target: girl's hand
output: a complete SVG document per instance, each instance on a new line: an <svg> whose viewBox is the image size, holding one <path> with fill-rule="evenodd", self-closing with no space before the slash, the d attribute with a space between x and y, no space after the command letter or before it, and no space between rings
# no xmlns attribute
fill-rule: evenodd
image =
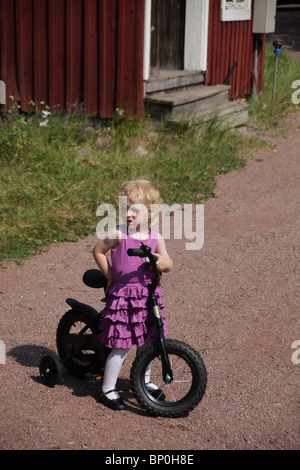
<svg viewBox="0 0 300 470"><path fill-rule="evenodd" d="M173 266L173 262L168 253L166 249L165 243L161 235L159 235L157 246L157 252L154 254L156 255L158 259L156 263L158 270L164 272L168 272L172 270Z"/></svg>
<svg viewBox="0 0 300 470"><path fill-rule="evenodd" d="M156 262L156 265L158 270L163 272L170 271L172 268L173 264L171 260L168 255L162 255L158 253L155 253L155 257L156 255L158 259Z"/></svg>

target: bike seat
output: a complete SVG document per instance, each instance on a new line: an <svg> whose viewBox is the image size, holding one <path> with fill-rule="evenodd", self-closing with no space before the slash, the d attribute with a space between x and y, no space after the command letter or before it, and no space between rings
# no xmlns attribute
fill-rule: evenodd
<svg viewBox="0 0 300 470"><path fill-rule="evenodd" d="M107 279L102 272L98 269L90 269L85 272L83 276L83 280L84 284L90 287L95 288L105 288L106 290L107 283Z"/></svg>

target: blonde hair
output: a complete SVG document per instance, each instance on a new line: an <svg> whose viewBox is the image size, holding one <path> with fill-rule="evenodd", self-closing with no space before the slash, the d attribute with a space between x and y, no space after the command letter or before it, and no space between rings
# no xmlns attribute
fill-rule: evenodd
<svg viewBox="0 0 300 470"><path fill-rule="evenodd" d="M125 196L132 201L136 199L147 208L148 212L148 226L156 227L158 220L159 208L163 201L161 197L158 189L150 179L143 177L141 177L136 179L124 182L121 187L120 191L118 192L117 196Z"/></svg>
<svg viewBox="0 0 300 470"><path fill-rule="evenodd" d="M127 181L123 183L119 192L118 191L118 196L127 196L131 200L138 199L140 203L144 204L149 211L151 209L151 205L155 204L159 205L163 202L158 189L148 178L141 177L133 180Z"/></svg>

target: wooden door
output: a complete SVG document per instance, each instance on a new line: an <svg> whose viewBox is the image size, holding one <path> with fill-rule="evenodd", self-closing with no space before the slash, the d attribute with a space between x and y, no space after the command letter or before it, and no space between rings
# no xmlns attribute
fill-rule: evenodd
<svg viewBox="0 0 300 470"><path fill-rule="evenodd" d="M152 0L151 25L152 32L151 35L151 67L156 69L177 70L183 70L184 66L184 45L185 23L185 18L186 0Z"/></svg>

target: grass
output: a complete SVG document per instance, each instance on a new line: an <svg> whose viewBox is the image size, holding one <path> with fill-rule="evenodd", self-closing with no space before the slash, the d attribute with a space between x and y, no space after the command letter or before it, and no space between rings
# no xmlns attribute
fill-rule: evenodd
<svg viewBox="0 0 300 470"><path fill-rule="evenodd" d="M243 167L246 163L245 155L248 148L257 148L258 139L243 137L239 132L221 127L217 119L213 120L199 137L196 127L187 128L184 124L174 127L163 125L156 130L148 119L127 118L123 120L117 113L113 120L106 122L88 119L80 108L76 108L73 112L65 115L51 114L45 109L25 116L12 106L0 122L0 169L0 218L1 226L0 257L1 261L11 259L20 260L39 252L50 243L75 240L94 232L99 219L96 215L97 206L102 203L115 203L114 196L122 181L139 176L147 176L154 180L160 189L164 201L169 204L185 202L199 203L203 200L214 196L216 175ZM272 122L270 118L273 58L267 50L266 57L265 92L259 100L251 102L249 109L252 122L261 127L277 126L277 118L294 109L290 104L292 89L286 85L294 76L300 78L299 64L287 57L282 56L277 81L278 99L272 113ZM288 80L283 72L288 68L294 69Z"/></svg>
<svg viewBox="0 0 300 470"><path fill-rule="evenodd" d="M1 194L0 205L1 235L1 259L17 259L32 255L49 243L76 239L92 232L99 220L96 216L97 206L102 203L115 203L114 196L122 181L142 175L148 176L156 182L166 203L181 202L200 202L198 195L205 199L213 195L216 174L243 166L244 162L238 154L242 139L238 134L234 135L228 130L219 130L217 122L213 123L200 141L195 137L195 129L187 129L183 126L171 129L163 126L155 133L149 120L127 119L123 121L115 120L108 125L99 127L78 113L72 116L47 116L47 126L40 126L45 120L42 114L24 117L12 109L1 123L0 144L2 149L1 162ZM104 145L99 149L95 145L99 137L104 139Z"/></svg>
<svg viewBox="0 0 300 470"><path fill-rule="evenodd" d="M256 100L252 97L249 101L249 110L250 124L264 130L277 130L280 125L282 119L289 114L299 111L299 105L293 103L292 96L296 89L291 86L296 80L300 80L300 61L293 58L285 52L284 48L278 58L277 74L276 81L274 102L273 106L273 89L275 65L275 58L273 46L270 44L266 44L264 74L263 84L264 84L263 92L260 98Z"/></svg>

